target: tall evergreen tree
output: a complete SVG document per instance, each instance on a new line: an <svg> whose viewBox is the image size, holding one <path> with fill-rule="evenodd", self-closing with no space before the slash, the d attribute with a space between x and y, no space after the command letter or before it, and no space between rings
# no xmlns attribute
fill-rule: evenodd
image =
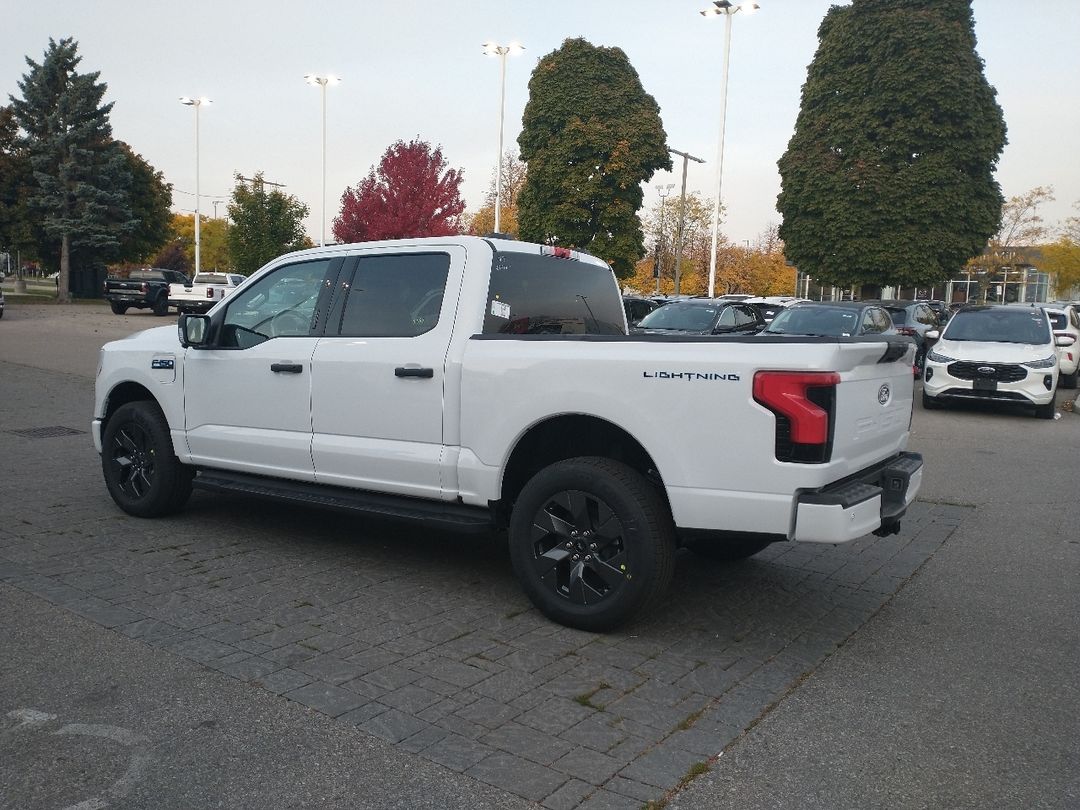
<svg viewBox="0 0 1080 810"><path fill-rule="evenodd" d="M10 252L15 248L25 249L30 246L24 198L24 190L32 178L29 160L18 138L18 129L11 106L0 107L0 252Z"/></svg>
<svg viewBox="0 0 1080 810"><path fill-rule="evenodd" d="M266 192L263 175L260 171L255 175L250 187L237 175L237 181L227 210L231 223L227 237L232 264L236 271L247 276L274 258L284 253L313 246L304 229L303 222L308 213L309 208L295 198L276 189Z"/></svg>
<svg viewBox="0 0 1080 810"><path fill-rule="evenodd" d="M529 97L518 142L522 159L528 163L527 177L518 199L519 232L523 239L586 249L608 261L621 278L632 274L635 261L645 253L642 229L637 213L643 198L641 183L650 179L656 170L672 168L659 109L653 97L646 92L623 50L613 47L597 47L583 39L570 39L540 60L529 81Z"/></svg>
<svg viewBox="0 0 1080 810"><path fill-rule="evenodd" d="M1003 198L993 173L1006 141L1003 115L977 55L971 0L854 0L850 6L832 6L819 28L819 47L808 72L795 132L778 164L783 184L777 207L784 217L780 232L789 260L819 280L834 284L926 285L949 278L983 247L998 226Z"/></svg>
<svg viewBox="0 0 1080 810"><path fill-rule="evenodd" d="M59 245L58 300L70 302L70 277L72 249L85 248L82 256L101 250L101 260L115 254L122 237L138 225L131 213L128 193L130 174L124 153L112 139L109 116L113 103L101 104L107 85L98 82L99 72L81 74L76 71L81 59L77 54L77 43L71 38L51 40L40 65L27 57L30 69L18 84L23 98L10 97L15 120L23 133L23 140L35 178L27 197L28 206L40 216L38 257L52 256Z"/></svg>

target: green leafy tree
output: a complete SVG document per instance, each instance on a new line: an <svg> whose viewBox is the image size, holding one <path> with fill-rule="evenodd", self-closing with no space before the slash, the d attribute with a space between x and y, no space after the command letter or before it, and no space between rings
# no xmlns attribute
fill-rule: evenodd
<svg viewBox="0 0 1080 810"><path fill-rule="evenodd" d="M13 111L33 172L33 182L26 194L27 207L38 216L39 225L35 230L38 257L51 264L59 250L58 300L69 302L73 250L79 249L80 264L102 263L117 255L122 239L137 227L129 202L130 173L124 152L111 137L110 113L113 103L101 104L107 85L98 82L99 72L78 74L77 42L70 38L51 40L40 65L27 57L30 69L18 84L23 98L10 97Z"/></svg>
<svg viewBox="0 0 1080 810"><path fill-rule="evenodd" d="M228 220L212 218L202 214L202 220L200 226L200 265L202 270L228 270L233 268L229 239L230 226ZM172 214L170 230L172 239L180 244L185 254L188 266L194 269L194 214Z"/></svg>
<svg viewBox="0 0 1080 810"><path fill-rule="evenodd" d="M777 207L784 217L780 230L789 260L821 281L844 286L859 283L925 285L953 276L997 231L1003 199L993 173L1006 141L1003 115L977 55L971 0L854 0L849 6L832 6L818 30L819 46L808 72L795 132L778 164L783 184Z"/></svg>
<svg viewBox="0 0 1080 810"><path fill-rule="evenodd" d="M527 174L527 166L513 150L508 150L503 154L500 169L502 173L502 197L500 211L500 228L502 232L518 238L518 198ZM485 203L476 213L469 217L468 232L475 235L484 235L494 232L495 199L497 187L495 171L492 172L489 188L485 196Z"/></svg>
<svg viewBox="0 0 1080 810"><path fill-rule="evenodd" d="M277 189L266 192L263 176L259 171L249 186L239 175L227 210L231 221L227 238L231 263L238 273L248 275L283 253L312 246L312 242L306 235L302 222L309 212L308 206Z"/></svg>
<svg viewBox="0 0 1080 810"><path fill-rule="evenodd" d="M143 263L160 251L170 238L172 217L172 185L165 181L163 174L152 166L126 143L116 142L124 156L131 179L129 194L131 211L138 225L121 238L118 258L122 261Z"/></svg>
<svg viewBox="0 0 1080 810"><path fill-rule="evenodd" d="M644 254L644 238L637 212L643 201L642 183L650 179L656 170L672 168L659 109L653 97L646 92L623 50L613 47L597 47L583 39L570 39L540 60L529 81L529 97L518 142L522 159L528 163L527 177L518 199L519 233L526 240L583 248L607 260L621 278L633 274L635 262Z"/></svg>

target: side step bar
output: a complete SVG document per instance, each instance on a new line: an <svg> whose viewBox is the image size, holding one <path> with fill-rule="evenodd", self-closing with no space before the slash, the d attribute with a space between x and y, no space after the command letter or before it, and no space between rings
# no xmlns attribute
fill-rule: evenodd
<svg viewBox="0 0 1080 810"><path fill-rule="evenodd" d="M272 478L229 471L200 469L193 483L195 487L210 491L240 494L369 515L389 519L406 520L442 530L473 534L492 531L494 527L491 510L449 502L440 502L326 485Z"/></svg>

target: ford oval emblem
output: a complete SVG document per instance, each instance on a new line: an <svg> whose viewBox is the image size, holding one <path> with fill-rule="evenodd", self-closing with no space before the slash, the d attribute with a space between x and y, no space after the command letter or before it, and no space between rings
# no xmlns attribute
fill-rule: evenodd
<svg viewBox="0 0 1080 810"><path fill-rule="evenodd" d="M996 368L989 366L981 366L977 368L977 372L981 375L986 376L991 376L995 374Z"/></svg>
<svg viewBox="0 0 1080 810"><path fill-rule="evenodd" d="M879 389L878 394L878 400L881 405L886 405L890 399L890 389L887 384L883 384Z"/></svg>

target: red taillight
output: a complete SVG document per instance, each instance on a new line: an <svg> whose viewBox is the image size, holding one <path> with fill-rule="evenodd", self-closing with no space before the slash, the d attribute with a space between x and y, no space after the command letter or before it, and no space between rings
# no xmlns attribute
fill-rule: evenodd
<svg viewBox="0 0 1080 810"><path fill-rule="evenodd" d="M214 290L212 287L208 287L206 291L206 297L212 299L214 296Z"/></svg>
<svg viewBox="0 0 1080 810"><path fill-rule="evenodd" d="M834 388L841 381L837 372L805 372L761 371L754 375L753 394L755 401L772 411L790 420L790 441L802 445L826 445L830 437L830 413L809 396L814 389Z"/></svg>
<svg viewBox="0 0 1080 810"><path fill-rule="evenodd" d="M140 289L143 294L144 292L144 294L148 292L148 283L143 281L140 285Z"/></svg>
<svg viewBox="0 0 1080 810"><path fill-rule="evenodd" d="M897 332L901 335L912 337L917 336L917 332L914 328L910 327L897 327Z"/></svg>

